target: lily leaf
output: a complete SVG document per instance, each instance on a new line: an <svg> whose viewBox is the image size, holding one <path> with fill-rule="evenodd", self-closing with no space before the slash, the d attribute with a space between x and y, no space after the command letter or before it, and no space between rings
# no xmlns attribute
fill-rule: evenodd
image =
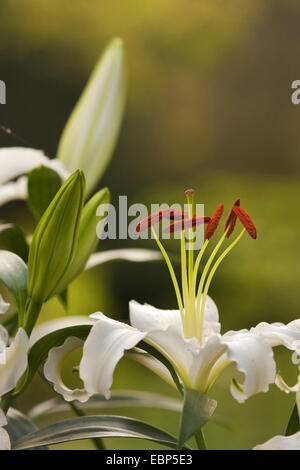
<svg viewBox="0 0 300 470"><path fill-rule="evenodd" d="M8 424L4 427L9 434L12 445L19 439L31 432L36 431L37 427L33 423L33 422L22 413L14 408L10 408L7 414L7 418ZM39 446L39 450L47 450L47 447L43 446ZM35 450L34 448L31 450Z"/></svg>
<svg viewBox="0 0 300 470"><path fill-rule="evenodd" d="M31 210L37 221L39 220L47 208L62 184L62 180L60 176L57 172L50 168L45 166L41 166L32 170L28 175L28 197L27 202Z"/></svg>
<svg viewBox="0 0 300 470"><path fill-rule="evenodd" d="M211 417L216 409L217 403L215 400L211 399L206 395L196 390L191 389L187 387L184 387L184 400L182 413L181 417L179 437L178 443L180 447L191 437L198 432Z"/></svg>
<svg viewBox="0 0 300 470"><path fill-rule="evenodd" d="M82 403L78 402L76 406L81 410L91 410L106 409L130 407L143 407L160 408L175 411L181 411L182 407L181 401L171 397L154 393L131 390L114 390L109 400L102 396L96 395L92 396L87 402ZM32 419L45 415L67 412L70 408L69 404L59 399L51 399L37 405L30 410L28 414Z"/></svg>
<svg viewBox="0 0 300 470"><path fill-rule="evenodd" d="M97 416L91 416L79 417L58 422L41 429L33 432L25 436L14 443L13 448L15 450L29 449L35 447L82 439L101 437L102 438L109 437L146 439L160 444L170 448L176 448L177 443L175 438L164 431L141 421L135 419L119 416L107 415Z"/></svg>
<svg viewBox="0 0 300 470"><path fill-rule="evenodd" d="M85 340L89 333L92 325L78 325L60 329L45 335L33 344L29 352L28 359L28 366L26 371L13 394L14 396L18 396L28 385L41 364L47 357L51 348L62 345L67 338L71 336L74 336L79 338Z"/></svg>
<svg viewBox="0 0 300 470"><path fill-rule="evenodd" d="M289 420L285 435L288 436L292 435L299 431L300 429L300 424L299 413L297 404L295 404Z"/></svg>
<svg viewBox="0 0 300 470"><path fill-rule="evenodd" d="M27 262L29 249L28 245L26 241L25 235L21 229L15 224L8 223L10 224L0 224L0 248L14 253L18 255L25 262Z"/></svg>
<svg viewBox="0 0 300 470"><path fill-rule="evenodd" d="M0 250L0 279L5 285L13 296L16 302L18 313L20 318L23 318L27 296L27 267L23 260L18 256L10 251Z"/></svg>

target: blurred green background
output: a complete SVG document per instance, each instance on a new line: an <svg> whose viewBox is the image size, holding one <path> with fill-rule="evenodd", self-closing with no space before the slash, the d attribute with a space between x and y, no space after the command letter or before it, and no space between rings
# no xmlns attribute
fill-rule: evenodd
<svg viewBox="0 0 300 470"><path fill-rule="evenodd" d="M17 138L0 133L0 146L24 145L43 149L47 155L54 156L62 129L100 53L111 38L121 36L125 42L129 67L129 95L120 138L112 161L99 186L108 185L116 204L120 195L128 195L129 203L184 202L184 191L188 186L196 189L199 203L204 203L208 215L223 201L228 211L235 197L241 197L243 207L251 214L258 227L258 241L245 237L219 270L210 291L219 308L223 330L250 327L260 321L289 321L299 317L299 247L300 107L291 104L291 82L299 78L300 38L299 34L300 4L295 0L244 1L198 0L76 0L26 0L2 0L0 6L0 34L1 78L7 84L7 104L1 107L0 124L13 129ZM113 263L83 274L71 287L69 314L88 314L100 310L115 318L128 319L128 302L131 298L160 307L175 307L176 302L166 268L163 263L141 264ZM229 384L235 371L232 366L218 381L211 394L219 400L218 416L223 425L212 421L205 428L209 449L246 449L284 431L293 403L293 397L287 396L272 387L270 393L251 398L245 405L239 405L230 397ZM132 388L174 394L172 390L150 372L125 359L116 370L114 388ZM178 427L178 414L153 410L127 410L116 410L160 426L175 434ZM24 204L7 204L1 211L0 218L11 221L17 220L29 232L34 222ZM37 378L35 383L18 404L25 411L34 403L54 394ZM292 365L290 352L278 350L280 369L288 381L295 381L297 368ZM101 250L128 246L154 248L153 241L111 241L101 242ZM108 448L155 448L153 444L124 440L107 440ZM53 300L45 307L42 320L66 314L57 300ZM57 445L56 448L90 448L91 442ZM173 252L178 247L171 243Z"/></svg>

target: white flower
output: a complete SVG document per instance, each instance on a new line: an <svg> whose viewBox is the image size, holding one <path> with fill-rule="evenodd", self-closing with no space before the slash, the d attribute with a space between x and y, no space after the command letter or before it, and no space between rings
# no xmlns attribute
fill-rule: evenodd
<svg viewBox="0 0 300 470"><path fill-rule="evenodd" d="M6 313L10 306L10 304L4 301L4 300L1 294L0 295L0 314L2 314Z"/></svg>
<svg viewBox="0 0 300 470"><path fill-rule="evenodd" d="M0 397L1 397L13 389L14 389L18 381L26 370L28 361L27 354L29 347L29 342L28 337L24 329L20 328L19 329L15 337L9 346L7 345L8 341L8 336L4 327L0 325Z"/></svg>
<svg viewBox="0 0 300 470"><path fill-rule="evenodd" d="M91 331L84 345L83 356L80 365L80 376L84 383L86 389L90 394L100 393L109 398L115 367L125 352L137 346L140 341L144 340L166 357L173 366L182 384L206 394L220 373L231 363L235 363L238 370L244 374L245 378L242 385L234 381L230 391L240 403L253 394L267 391L270 383L274 382L276 373L272 349L268 342L257 332L252 333L246 330L221 334L217 307L207 293L213 275L222 260L236 244L247 229L252 238L256 238L256 229L248 214L241 207L238 199L230 212L223 235L210 256L204 268L197 288L197 276L201 259L216 228L222 215L224 206L220 204L212 218L199 215L190 216L193 212L188 213L175 210L165 210L156 212L140 222L136 228L137 234L166 217L176 221L169 229L172 233L187 227L190 231L196 225L208 223L205 235L205 241L195 261L193 255L193 251L189 250L187 266L186 246L183 230L181 238L181 263L182 293L180 289L170 259L153 229L153 234L168 266L179 306L179 310L161 310L148 305L142 305L134 301L130 302L130 326L111 319L100 313L92 315L99 320ZM174 384L170 373L166 366L150 355L136 349L126 354L147 366L167 381ZM214 259L223 243L233 231L238 217L246 228L240 234L213 264ZM189 204L193 204L193 189L186 192Z"/></svg>
<svg viewBox="0 0 300 470"><path fill-rule="evenodd" d="M10 201L18 199L22 200L27 198L27 177L22 175L26 175L35 168L41 165L49 167L58 172L62 179L65 180L69 174L60 161L56 159L50 159L44 155L43 151L34 149L21 147L12 147L10 148L4 148L0 149L0 206ZM15 181L12 181L16 178L19 178Z"/></svg>
<svg viewBox="0 0 300 470"><path fill-rule="evenodd" d="M279 435L272 438L260 445L255 446L253 450L300 450L300 430L294 434L289 436L285 436ZM291 391L296 393L296 400L298 409L299 417L300 419L300 375L298 378L298 384L293 387L289 387L279 376L276 381L278 386L283 390L288 393Z"/></svg>
<svg viewBox="0 0 300 470"><path fill-rule="evenodd" d="M204 319L203 340L202 344L195 338L185 338L179 310L161 310L148 305L142 305L134 301L130 301L130 321L132 326L113 320L98 312L92 316L98 319L84 345L83 356L80 365L80 376L84 383L86 389L90 394L100 393L109 399L114 369L126 350L131 349L144 339L158 350L171 362L182 382L189 387L206 393L210 388L221 371L232 362L236 363L239 370L245 374L244 386L232 387L232 393L237 400L241 402L253 394L268 390L269 384L275 381L275 367L272 350L264 339L246 331L230 332L221 336L217 307L208 296L206 300ZM168 370L150 356L133 352L132 357L141 362L170 383L171 377Z"/></svg>
<svg viewBox="0 0 300 470"><path fill-rule="evenodd" d="M10 440L9 436L7 432L3 427L4 426L7 424L7 420L5 415L2 409L0 409L0 450L10 450L11 448Z"/></svg>

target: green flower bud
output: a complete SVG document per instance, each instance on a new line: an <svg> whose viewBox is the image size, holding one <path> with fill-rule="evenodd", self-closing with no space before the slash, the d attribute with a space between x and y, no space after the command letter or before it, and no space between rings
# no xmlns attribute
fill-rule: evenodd
<svg viewBox="0 0 300 470"><path fill-rule="evenodd" d="M57 158L61 160L67 170L72 171L80 167L85 173L87 184L87 194L91 191L102 175L112 155L118 136L123 114L126 96L127 74L124 53L124 47L121 39L116 38L108 45L96 66L89 80L64 129L58 147Z"/></svg>
<svg viewBox="0 0 300 470"><path fill-rule="evenodd" d="M96 214L98 206L102 204L108 204L110 201L110 193L108 188L104 188L95 194L87 203L83 208L79 226L78 242L74 257L67 270L62 280L57 287L54 294L60 294L68 285L68 284L82 272L90 256L94 251L99 241L96 231L96 228L99 222L99 218Z"/></svg>
<svg viewBox="0 0 300 470"><path fill-rule="evenodd" d="M41 304L52 296L65 274L73 259L77 248L79 227L84 198L85 188L85 178L82 170L77 170L70 176L60 189L42 216L35 230L29 252L28 269L28 296L36 303Z"/></svg>

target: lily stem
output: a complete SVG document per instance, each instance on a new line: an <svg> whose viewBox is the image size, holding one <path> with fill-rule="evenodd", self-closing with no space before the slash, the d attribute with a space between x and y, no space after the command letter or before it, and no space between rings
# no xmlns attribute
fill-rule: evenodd
<svg viewBox="0 0 300 470"><path fill-rule="evenodd" d="M201 430L196 433L195 434L195 438L197 445L198 450L207 450L207 448L204 436L202 429L199 429Z"/></svg>

